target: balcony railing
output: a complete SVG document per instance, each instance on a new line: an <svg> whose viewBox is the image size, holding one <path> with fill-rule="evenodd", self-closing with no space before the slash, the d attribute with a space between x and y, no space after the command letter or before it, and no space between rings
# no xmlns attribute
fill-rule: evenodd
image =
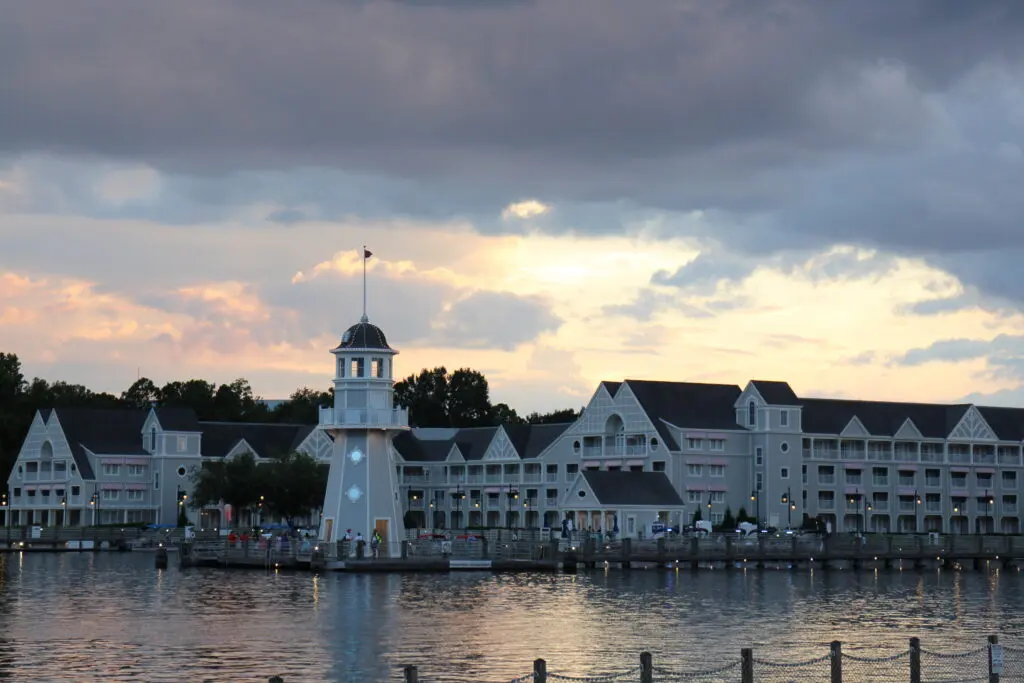
<svg viewBox="0 0 1024 683"><path fill-rule="evenodd" d="M559 479L558 478L558 472L547 472L544 479L545 483L558 483Z"/></svg>
<svg viewBox="0 0 1024 683"><path fill-rule="evenodd" d="M829 474L831 475L819 475L818 480L820 485L835 485L835 475Z"/></svg>
<svg viewBox="0 0 1024 683"><path fill-rule="evenodd" d="M376 427L408 427L408 412L406 408L384 409L337 409L327 406L319 409L319 426L324 427L359 427L363 426Z"/></svg>
<svg viewBox="0 0 1024 683"><path fill-rule="evenodd" d="M545 500L546 507L557 507L558 503L558 497L547 497Z"/></svg>
<svg viewBox="0 0 1024 683"><path fill-rule="evenodd" d="M932 487L936 488L941 486L941 478L933 478L929 477L931 478L926 478L925 483L925 487Z"/></svg>

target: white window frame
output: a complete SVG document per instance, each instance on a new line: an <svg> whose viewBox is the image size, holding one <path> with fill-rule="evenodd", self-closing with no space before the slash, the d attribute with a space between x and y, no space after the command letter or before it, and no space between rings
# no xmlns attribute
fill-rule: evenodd
<svg viewBox="0 0 1024 683"><path fill-rule="evenodd" d="M712 451L723 452L725 449L725 439L709 439L709 450Z"/></svg>
<svg viewBox="0 0 1024 683"><path fill-rule="evenodd" d="M703 477L703 465L699 464L687 464L687 477Z"/></svg>
<svg viewBox="0 0 1024 683"><path fill-rule="evenodd" d="M757 446L755 449L755 462L756 466L763 466L764 463L763 458L763 447Z"/></svg>
<svg viewBox="0 0 1024 683"><path fill-rule="evenodd" d="M725 478L725 465L708 465L708 473L710 477L717 478Z"/></svg>
<svg viewBox="0 0 1024 683"><path fill-rule="evenodd" d="M790 477L789 467L784 467L780 469L780 478L787 481Z"/></svg>
<svg viewBox="0 0 1024 683"><path fill-rule="evenodd" d="M703 439L697 438L687 438L687 448L690 450L703 450Z"/></svg>
<svg viewBox="0 0 1024 683"><path fill-rule="evenodd" d="M789 427L789 410L783 409L780 413L780 427Z"/></svg>

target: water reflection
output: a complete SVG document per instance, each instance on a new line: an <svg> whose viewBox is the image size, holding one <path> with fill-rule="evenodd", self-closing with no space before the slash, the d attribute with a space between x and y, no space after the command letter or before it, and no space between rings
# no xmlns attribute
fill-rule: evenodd
<svg viewBox="0 0 1024 683"><path fill-rule="evenodd" d="M329 575L318 578L304 573L154 570L151 555L65 554L0 555L0 677L21 680L84 681L264 680L279 673L288 681L377 681L397 679L401 666L415 663L431 681L507 680L528 672L535 657L547 658L553 671L581 675L618 671L636 663L640 650L649 649L664 666L706 662L724 650L731 656L748 644L776 660L815 657L835 638L849 651L868 648L877 653L904 649L908 638L917 634L931 650L959 651L978 646L991 631L1011 641L1024 637L1024 618L1017 608L1023 595L1020 573L763 571L711 572L668 571L597 572L575 576L529 575Z"/></svg>

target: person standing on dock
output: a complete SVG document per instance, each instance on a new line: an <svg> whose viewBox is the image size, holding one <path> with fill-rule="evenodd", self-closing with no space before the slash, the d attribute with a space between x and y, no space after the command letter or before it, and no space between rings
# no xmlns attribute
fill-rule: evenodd
<svg viewBox="0 0 1024 683"><path fill-rule="evenodd" d="M375 530L371 537L371 554L374 559L379 559L379 549L381 541L382 540L378 532Z"/></svg>

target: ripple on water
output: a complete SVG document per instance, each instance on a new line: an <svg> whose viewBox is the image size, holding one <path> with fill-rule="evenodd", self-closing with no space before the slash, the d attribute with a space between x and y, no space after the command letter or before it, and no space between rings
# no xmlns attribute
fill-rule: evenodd
<svg viewBox="0 0 1024 683"><path fill-rule="evenodd" d="M417 664L425 678L440 683L507 680L528 672L535 657L548 659L550 671L579 675L621 671L638 663L639 651L652 651L656 664L689 670L727 662L750 644L760 656L777 662L810 659L826 652L830 640L843 640L845 652L880 655L905 649L908 638L915 635L931 650L960 651L982 644L986 635L997 630L1008 640L1024 637L1024 617L1019 610L1024 579L1020 574L792 572L616 572L569 575L332 575L317 577L302 573L154 570L150 554L82 554L0 555L0 678L49 681L261 681L280 673L288 683L395 680L404 664Z"/></svg>

